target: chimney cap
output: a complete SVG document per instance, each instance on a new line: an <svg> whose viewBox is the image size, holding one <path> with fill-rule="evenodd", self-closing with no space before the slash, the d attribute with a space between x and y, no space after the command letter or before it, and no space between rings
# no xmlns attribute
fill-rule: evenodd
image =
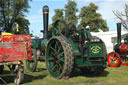
<svg viewBox="0 0 128 85"><path fill-rule="evenodd" d="M43 12L49 12L49 8L46 4L44 7L43 5Z"/></svg>

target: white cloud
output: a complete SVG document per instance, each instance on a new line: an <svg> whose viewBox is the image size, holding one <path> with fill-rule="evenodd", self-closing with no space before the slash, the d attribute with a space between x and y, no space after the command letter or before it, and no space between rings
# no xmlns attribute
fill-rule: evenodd
<svg viewBox="0 0 128 85"><path fill-rule="evenodd" d="M99 11L97 12L99 12L103 15L101 16L108 21L112 21L117 22L116 16L114 15L112 11L115 10L124 11L124 5L127 4L128 4L128 1L124 0L105 0L105 1L101 3L99 7Z"/></svg>
<svg viewBox="0 0 128 85"><path fill-rule="evenodd" d="M116 30L116 23L119 22L119 18L118 20L117 18L113 13L114 10L119 10L117 11L123 12L125 7L125 4L128 4L128 0L105 0L99 5L99 9L98 12L102 14L102 16L106 21L107 19L107 23L110 30Z"/></svg>
<svg viewBox="0 0 128 85"><path fill-rule="evenodd" d="M42 9L39 9L38 12L38 14L42 15Z"/></svg>
<svg viewBox="0 0 128 85"><path fill-rule="evenodd" d="M108 21L107 22L107 23L110 30L116 29L116 25L115 25L118 21L119 23L119 21L115 15L113 13L114 10L117 10L121 12L124 12L125 4L128 4L128 0L81 0L83 1L79 0L77 2L79 8L83 7L84 6L88 6L90 2L92 2L99 6L99 10L96 12L101 13L102 17L103 18Z"/></svg>
<svg viewBox="0 0 128 85"><path fill-rule="evenodd" d="M31 25L33 23L38 23L42 22L42 16L32 15L27 17L26 18L30 21Z"/></svg>

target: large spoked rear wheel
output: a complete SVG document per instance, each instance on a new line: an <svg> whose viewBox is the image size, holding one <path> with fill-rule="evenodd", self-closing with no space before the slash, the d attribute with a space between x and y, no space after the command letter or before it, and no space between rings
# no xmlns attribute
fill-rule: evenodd
<svg viewBox="0 0 128 85"><path fill-rule="evenodd" d="M37 50L35 49L31 49L31 60L26 60L26 67L28 71L35 72L37 67L38 60L37 59Z"/></svg>
<svg viewBox="0 0 128 85"><path fill-rule="evenodd" d="M71 45L68 39L64 37L60 36L56 36L52 38L51 38L48 43L46 51L46 64L48 71L50 74L52 76L59 79L66 77L69 77L73 67L74 61L73 50Z"/></svg>
<svg viewBox="0 0 128 85"><path fill-rule="evenodd" d="M116 67L120 66L121 62L121 60L119 54L115 52L110 52L112 53L109 53L107 58L107 62L110 67Z"/></svg>

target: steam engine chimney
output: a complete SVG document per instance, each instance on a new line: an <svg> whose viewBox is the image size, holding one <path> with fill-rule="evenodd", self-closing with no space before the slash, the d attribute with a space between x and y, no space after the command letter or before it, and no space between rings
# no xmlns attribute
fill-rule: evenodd
<svg viewBox="0 0 128 85"><path fill-rule="evenodd" d="M45 38L47 38L48 30L48 24L49 12L49 8L46 4L44 7L43 5L43 11L42 9L43 13L43 23L44 27L43 36Z"/></svg>
<svg viewBox="0 0 128 85"><path fill-rule="evenodd" d="M117 23L117 43L120 44L121 44L121 23Z"/></svg>

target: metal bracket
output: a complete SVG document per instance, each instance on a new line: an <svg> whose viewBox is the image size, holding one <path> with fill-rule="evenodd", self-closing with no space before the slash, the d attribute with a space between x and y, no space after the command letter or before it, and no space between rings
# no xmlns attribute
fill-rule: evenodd
<svg viewBox="0 0 128 85"><path fill-rule="evenodd" d="M6 81L4 80L0 77L0 80L6 85L7 85Z"/></svg>

